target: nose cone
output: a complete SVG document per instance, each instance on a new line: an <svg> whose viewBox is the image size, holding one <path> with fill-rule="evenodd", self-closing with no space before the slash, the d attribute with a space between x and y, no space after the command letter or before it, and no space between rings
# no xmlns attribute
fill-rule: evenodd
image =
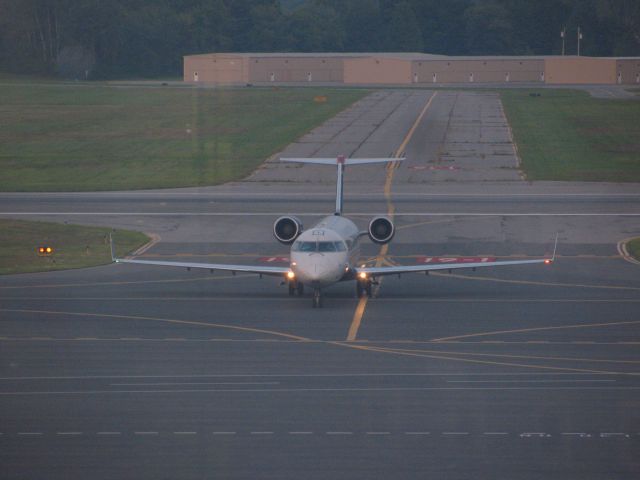
<svg viewBox="0 0 640 480"><path fill-rule="evenodd" d="M298 279L304 283L314 284L323 286L334 283L340 279L342 269L338 262L336 262L328 255L306 254L304 255L296 255L294 259L296 266L292 267Z"/></svg>

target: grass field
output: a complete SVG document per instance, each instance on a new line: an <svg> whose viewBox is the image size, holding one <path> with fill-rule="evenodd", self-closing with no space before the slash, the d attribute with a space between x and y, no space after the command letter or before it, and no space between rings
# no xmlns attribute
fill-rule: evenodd
<svg viewBox="0 0 640 480"><path fill-rule="evenodd" d="M583 91L561 90L517 90L501 91L504 108L509 120L527 178L533 180L640 182L640 101L594 99ZM536 93L541 96L531 96L530 93Z"/></svg>
<svg viewBox="0 0 640 480"><path fill-rule="evenodd" d="M37 222L2 219L0 223L0 274L9 274L80 268L110 263L111 259L108 238L110 229L106 228L90 227L43 222ZM148 242L149 238L142 233L117 229L113 234L118 256L123 256ZM51 256L39 256L36 249L40 246L50 246L55 250Z"/></svg>
<svg viewBox="0 0 640 480"><path fill-rule="evenodd" d="M0 191L82 191L163 188L219 184L246 176L264 160L315 126L336 114L366 94L364 90L258 88L222 89L151 87L124 87L83 84L33 84L5 83L0 88ZM315 96L327 96L326 103L314 103Z"/></svg>
<svg viewBox="0 0 640 480"><path fill-rule="evenodd" d="M631 256L633 256L635 259L640 261L640 238L635 238L627 243L626 246L627 250Z"/></svg>

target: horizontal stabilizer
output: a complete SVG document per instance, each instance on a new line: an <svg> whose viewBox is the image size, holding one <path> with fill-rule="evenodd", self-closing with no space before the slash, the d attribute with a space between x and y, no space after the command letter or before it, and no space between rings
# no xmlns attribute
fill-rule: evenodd
<svg viewBox="0 0 640 480"><path fill-rule="evenodd" d="M333 165L341 164L346 165L355 165L379 163L396 162L403 161L405 157L389 158L339 158L280 158L281 161L288 162L312 164Z"/></svg>

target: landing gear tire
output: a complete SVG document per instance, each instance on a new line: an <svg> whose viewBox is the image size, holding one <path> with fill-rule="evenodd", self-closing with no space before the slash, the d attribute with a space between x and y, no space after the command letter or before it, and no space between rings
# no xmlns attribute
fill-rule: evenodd
<svg viewBox="0 0 640 480"><path fill-rule="evenodd" d="M357 298L361 298L365 297L365 295L370 298L372 297L372 282L367 280L368 281L361 282L363 281L357 281L356 284L356 292Z"/></svg>
<svg viewBox="0 0 640 480"><path fill-rule="evenodd" d="M321 290L317 288L315 290L314 288L313 301L313 308L321 308L322 306L322 299Z"/></svg>

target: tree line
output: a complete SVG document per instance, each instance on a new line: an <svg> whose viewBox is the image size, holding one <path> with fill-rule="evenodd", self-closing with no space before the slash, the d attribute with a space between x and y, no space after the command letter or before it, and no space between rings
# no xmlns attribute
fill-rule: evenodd
<svg viewBox="0 0 640 480"><path fill-rule="evenodd" d="M0 70L10 72L55 74L78 78L101 78L131 76L180 76L183 55L214 52L361 52L370 51L419 52L455 55L540 55L561 54L561 30L566 29L565 46L566 54L576 54L577 28L582 30L581 54L595 56L640 56L640 0L268 0L0 0Z"/></svg>

